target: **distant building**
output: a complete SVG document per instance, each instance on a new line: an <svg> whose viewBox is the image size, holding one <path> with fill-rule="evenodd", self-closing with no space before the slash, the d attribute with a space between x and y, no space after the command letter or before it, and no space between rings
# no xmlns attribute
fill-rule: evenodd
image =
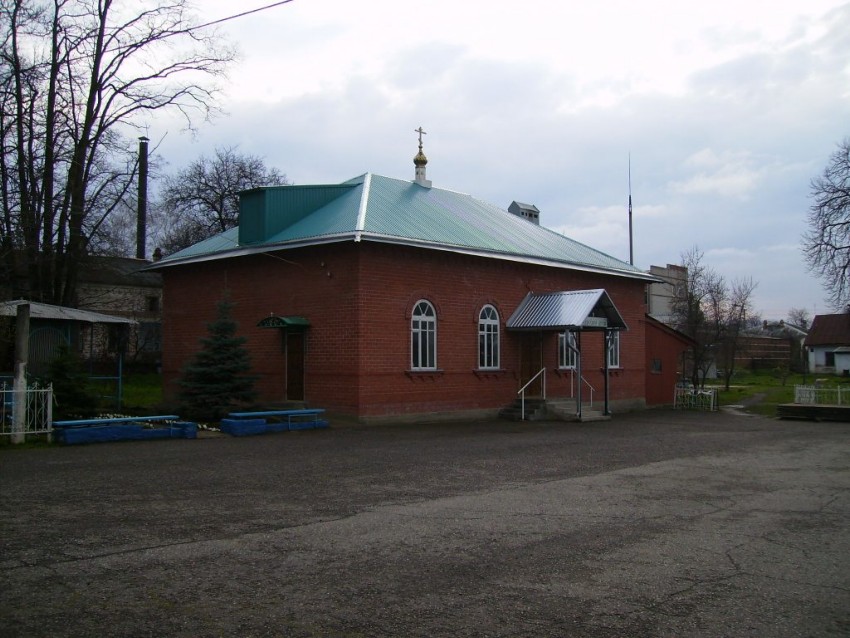
<svg viewBox="0 0 850 638"><path fill-rule="evenodd" d="M841 314L817 315L813 319L812 324L804 343L807 351L809 370L814 373L829 374L837 374L850 377L850 314L846 313Z"/></svg>
<svg viewBox="0 0 850 638"><path fill-rule="evenodd" d="M669 264L665 267L650 266L649 274L658 279L649 284L647 297L648 313L657 320L670 326L676 326L677 322L674 312L674 299L687 289L688 275L688 269L683 266Z"/></svg>
<svg viewBox="0 0 850 638"><path fill-rule="evenodd" d="M162 280L161 274L142 270L151 262L132 258L100 256L88 256L81 262L78 275L76 308L128 320L99 322L86 320L45 324L35 322L31 337L31 348L43 367L53 358L61 344L70 347L84 359L111 360L119 353L125 354L128 362L158 363L161 357ZM10 368L13 349L10 331L0 331L0 370ZM23 273L17 273L14 289L21 292L21 297L26 299L26 278ZM44 312L52 312L49 307Z"/></svg>
<svg viewBox="0 0 850 638"><path fill-rule="evenodd" d="M785 352L782 359L775 367L785 367L794 372L804 372L808 370L808 363L804 343L809 331L805 326L798 326L782 320L776 321L770 321L764 320L759 334L755 336L777 340L783 343L782 348ZM755 347L751 357L750 366L754 368L764 367L763 362L758 356L758 349Z"/></svg>
<svg viewBox="0 0 850 638"><path fill-rule="evenodd" d="M98 326L93 334L94 350L101 355L112 353L123 346L129 359L151 363L158 362L161 356L162 278L159 273L143 270L150 262L134 258L96 256L87 258L81 265L78 286L78 308L126 318L135 321L128 330L120 332L113 326ZM82 344L84 353L89 344Z"/></svg>

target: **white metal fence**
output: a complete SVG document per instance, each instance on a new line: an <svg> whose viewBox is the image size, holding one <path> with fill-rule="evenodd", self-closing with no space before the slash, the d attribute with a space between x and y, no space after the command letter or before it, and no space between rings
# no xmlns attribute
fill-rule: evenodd
<svg viewBox="0 0 850 638"><path fill-rule="evenodd" d="M850 405L850 387L840 387L827 388L816 386L811 386L797 385L795 388L795 398L794 402L798 404L821 405Z"/></svg>
<svg viewBox="0 0 850 638"><path fill-rule="evenodd" d="M674 408L679 409L688 409L712 411L717 410L717 389L710 389L698 390L691 388L684 388L676 387L674 395Z"/></svg>
<svg viewBox="0 0 850 638"><path fill-rule="evenodd" d="M52 386L41 387L37 385L32 385L19 392L15 391L12 385L4 383L0 385L0 396L2 400L0 407L0 436L8 436L34 434L50 434L52 430Z"/></svg>

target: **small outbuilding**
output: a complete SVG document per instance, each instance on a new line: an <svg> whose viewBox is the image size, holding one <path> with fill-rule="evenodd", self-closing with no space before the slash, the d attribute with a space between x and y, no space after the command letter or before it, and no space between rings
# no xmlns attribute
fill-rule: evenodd
<svg viewBox="0 0 850 638"><path fill-rule="evenodd" d="M96 325L107 325L126 330L137 322L128 318L73 308L23 300L0 302L0 317L5 317L10 330L3 333L10 336L20 305L29 305L28 366L28 371L33 374L43 374L58 354L61 347L67 347L80 356L85 357L87 347L91 349L92 343L91 333ZM12 369L11 357L14 340L7 337L4 341L4 356L7 360L6 368Z"/></svg>
<svg viewBox="0 0 850 638"><path fill-rule="evenodd" d="M835 374L850 376L850 312L841 314L819 315L815 316L804 343L808 356L808 365L811 372L818 374Z"/></svg>

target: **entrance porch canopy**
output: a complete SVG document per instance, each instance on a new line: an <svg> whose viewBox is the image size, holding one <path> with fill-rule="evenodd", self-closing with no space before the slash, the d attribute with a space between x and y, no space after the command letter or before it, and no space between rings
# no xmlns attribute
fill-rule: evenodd
<svg viewBox="0 0 850 638"><path fill-rule="evenodd" d="M310 322L306 318L299 316L281 316L270 314L269 316L261 320L257 323L257 327L266 328L304 329L310 328Z"/></svg>
<svg viewBox="0 0 850 638"><path fill-rule="evenodd" d="M506 323L507 329L518 331L568 331L578 333L575 344L566 343L569 349L575 352L577 359L577 372L579 377L577 402L577 417L582 418L582 361L580 333L584 331L604 331L605 335L603 342L604 356L604 415L610 414L609 405L609 362L608 353L615 332L628 329L625 322L604 288L578 291L565 291L545 293L528 293Z"/></svg>
<svg viewBox="0 0 850 638"><path fill-rule="evenodd" d="M528 293L506 323L506 327L511 330L556 330L560 331L611 330L627 330L627 326L616 307L604 289L566 291L543 293Z"/></svg>

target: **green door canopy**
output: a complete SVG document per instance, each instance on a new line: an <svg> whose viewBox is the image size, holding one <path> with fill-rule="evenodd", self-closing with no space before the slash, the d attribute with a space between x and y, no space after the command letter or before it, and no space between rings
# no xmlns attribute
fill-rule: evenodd
<svg viewBox="0 0 850 638"><path fill-rule="evenodd" d="M297 316L280 316L272 314L258 322L257 326L263 328L306 329L310 327L310 322L305 317Z"/></svg>

